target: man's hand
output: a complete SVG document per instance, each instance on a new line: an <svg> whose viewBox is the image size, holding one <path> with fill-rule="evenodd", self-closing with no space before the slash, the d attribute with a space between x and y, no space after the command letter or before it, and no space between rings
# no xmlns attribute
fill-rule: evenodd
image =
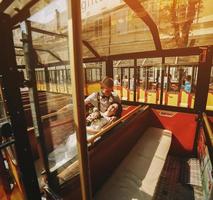
<svg viewBox="0 0 213 200"><path fill-rule="evenodd" d="M117 118L115 116L111 116L113 117L110 117L109 121L110 123L114 122Z"/></svg>

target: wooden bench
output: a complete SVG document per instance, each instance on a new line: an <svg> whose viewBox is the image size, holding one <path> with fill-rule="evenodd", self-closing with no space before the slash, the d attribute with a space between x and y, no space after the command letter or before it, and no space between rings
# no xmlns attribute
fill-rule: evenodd
<svg viewBox="0 0 213 200"><path fill-rule="evenodd" d="M87 137L88 146L92 149L95 148L92 146L101 139L101 137L105 135L106 134L117 125L121 123L123 123L130 118L135 114L141 110L144 110L148 108L148 106L140 107L142 106L136 106L138 107L134 107L119 119L110 124L106 125L102 130L97 133L92 135L88 134L87 135L88 139ZM70 164L69 166L62 170L62 172L58 174L58 177L61 183L70 179L74 176L80 173L78 172L79 166L78 161L74 161L76 162ZM75 142L73 142L74 146L71 148L75 147L76 149L76 145ZM55 171L53 170L57 167L53 167L50 171ZM58 162L57 164L61 166L63 165ZM73 135L72 134L73 138L72 140L75 139L75 136ZM64 147L65 146L61 147L64 148ZM66 159L69 160L69 158ZM64 160L65 162L65 159Z"/></svg>
<svg viewBox="0 0 213 200"><path fill-rule="evenodd" d="M93 138L92 134L93 141L88 141L89 149L89 156L90 170L92 190L93 195L97 192L107 179L121 162L136 143L141 136L145 131L152 123L152 114L150 108L146 106L138 108L136 107L131 107L127 109L124 109L124 117L128 112L130 117L125 117L117 124L108 131L103 130L103 134L98 135L97 134L98 138ZM51 170L51 172L57 176L59 184L60 195L64 198L69 199L73 198L76 199L81 199L80 184L79 170L79 166L78 161L74 161L74 159L56 170ZM107 129L110 127L106 127Z"/></svg>
<svg viewBox="0 0 213 200"><path fill-rule="evenodd" d="M146 131L141 137L133 148L114 172L112 176L108 179L101 189L95 194L95 199L105 200L130 199L151 199L154 195L155 189L162 170L170 147L172 137L170 136L172 135L170 131L157 128L149 127Z"/></svg>

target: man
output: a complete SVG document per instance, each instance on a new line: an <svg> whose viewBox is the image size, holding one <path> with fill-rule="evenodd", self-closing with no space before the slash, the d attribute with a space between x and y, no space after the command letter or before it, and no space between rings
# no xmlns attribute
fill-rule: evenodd
<svg viewBox="0 0 213 200"><path fill-rule="evenodd" d="M191 91L192 86L191 83L191 75L187 75L186 79L185 80L185 84L183 86L184 90L188 93L192 92Z"/></svg>
<svg viewBox="0 0 213 200"><path fill-rule="evenodd" d="M101 82L101 91L92 93L92 94L88 96L85 100L85 105L92 104L94 107L98 108L99 111L103 113L107 110L110 105L117 102L117 103L121 103L120 98L114 93L113 92L113 79L109 77L105 77Z"/></svg>

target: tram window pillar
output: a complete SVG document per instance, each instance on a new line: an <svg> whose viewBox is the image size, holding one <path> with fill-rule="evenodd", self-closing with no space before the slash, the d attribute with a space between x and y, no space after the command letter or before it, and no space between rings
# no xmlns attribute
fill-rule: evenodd
<svg viewBox="0 0 213 200"><path fill-rule="evenodd" d="M130 78L131 80L130 73L130 67L128 67L128 88L130 88Z"/></svg>
<svg viewBox="0 0 213 200"><path fill-rule="evenodd" d="M195 99L195 110L200 113L202 113L204 110L205 112L206 107L208 92L209 84L210 80L210 76L212 63L213 53L211 48L205 47L206 48L201 49L200 60L198 67L197 83Z"/></svg>
<svg viewBox="0 0 213 200"><path fill-rule="evenodd" d="M147 90L150 89L149 86L149 67L145 67L146 77L145 77L146 79L145 84L146 82L145 86L146 91Z"/></svg>
<svg viewBox="0 0 213 200"><path fill-rule="evenodd" d="M106 76L113 77L113 60L109 59L106 61Z"/></svg>
<svg viewBox="0 0 213 200"><path fill-rule="evenodd" d="M119 68L121 69L121 86L123 86L123 79L124 73L123 72L123 68Z"/></svg>
<svg viewBox="0 0 213 200"><path fill-rule="evenodd" d="M166 89L167 93L170 89L171 80L170 73L170 65L168 68L168 71L166 79L167 80Z"/></svg>
<svg viewBox="0 0 213 200"><path fill-rule="evenodd" d="M180 91L183 83L182 80L183 82L183 77L184 71L181 67L179 70L179 76L178 87L178 91Z"/></svg>
<svg viewBox="0 0 213 200"><path fill-rule="evenodd" d="M44 69L45 78L46 86L46 90L49 91L50 89L50 77L48 72L48 68L46 66Z"/></svg>

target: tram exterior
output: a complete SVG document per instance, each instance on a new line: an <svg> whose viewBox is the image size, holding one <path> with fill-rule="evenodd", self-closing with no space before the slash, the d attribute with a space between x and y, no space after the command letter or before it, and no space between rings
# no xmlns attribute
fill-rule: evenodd
<svg viewBox="0 0 213 200"><path fill-rule="evenodd" d="M194 106L196 87L197 83L198 63L186 64L163 64L165 65L158 64L139 66L133 66L129 67L126 63L123 67L121 62L119 67L113 67L114 79L119 78L120 82L114 87L114 91L119 95L122 100L137 102L156 104L160 104L160 96L161 86L163 83L163 105L193 108ZM57 93L71 94L71 87L69 87L71 81L68 75L70 71L64 66L57 66L53 67L49 67L46 71L42 68L36 68L37 86L38 90L42 91L59 92ZM100 85L101 77L105 77L102 72L103 66L101 67L88 67L84 68L85 86L84 93L88 95L100 89ZM213 109L212 102L212 94L211 81L209 85L210 86L208 94L207 109L211 110ZM190 91L184 91L184 81L187 76L191 78L191 87ZM213 75L211 70L211 75L210 79L212 80ZM126 62L131 64L131 62L127 60ZM164 73L163 81L161 77ZM45 77L49 77L48 81ZM136 80L134 83L134 76ZM134 88L135 83L136 87Z"/></svg>

